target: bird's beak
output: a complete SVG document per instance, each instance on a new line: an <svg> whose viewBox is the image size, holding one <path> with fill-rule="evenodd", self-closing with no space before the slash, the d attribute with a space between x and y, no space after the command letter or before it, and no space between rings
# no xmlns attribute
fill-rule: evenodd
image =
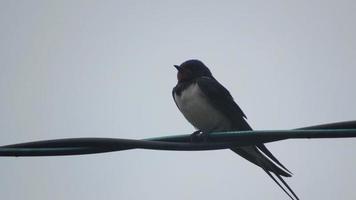
<svg viewBox="0 0 356 200"><path fill-rule="evenodd" d="M181 70L179 65L174 65L174 66L179 72Z"/></svg>

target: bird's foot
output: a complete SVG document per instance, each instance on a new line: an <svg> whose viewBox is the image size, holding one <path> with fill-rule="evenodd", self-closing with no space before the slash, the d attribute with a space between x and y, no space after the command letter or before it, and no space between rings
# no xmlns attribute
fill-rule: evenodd
<svg viewBox="0 0 356 200"><path fill-rule="evenodd" d="M206 142L208 139L208 134L200 130L193 132L190 137L192 143L193 142Z"/></svg>

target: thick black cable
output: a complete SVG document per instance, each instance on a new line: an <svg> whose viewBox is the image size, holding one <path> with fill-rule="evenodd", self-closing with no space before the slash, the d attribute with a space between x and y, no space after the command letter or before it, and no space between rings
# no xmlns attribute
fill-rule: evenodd
<svg viewBox="0 0 356 200"><path fill-rule="evenodd" d="M242 146L247 146L276 141L288 139L323 138L335 138L356 137L356 120L349 122L343 122L339 123L325 124L293 130L254 131L241 131L214 133L209 134L209 140L204 142L191 142L191 135L183 135L155 138L141 140L106 138L75 138L52 140L40 141L9 145L0 147L0 156L48 156L71 155L89 154L115 151L119 151L138 148L144 149L165 150L186 151L209 150L214 150Z"/></svg>

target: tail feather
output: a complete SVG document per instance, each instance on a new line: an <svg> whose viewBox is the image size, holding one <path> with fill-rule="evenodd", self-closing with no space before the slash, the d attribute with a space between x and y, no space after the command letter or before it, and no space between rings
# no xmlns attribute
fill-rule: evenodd
<svg viewBox="0 0 356 200"><path fill-rule="evenodd" d="M277 158L273 156L273 154L267 149L265 145L261 143L260 145L254 146L236 148L230 149L251 162L271 172L273 172L286 177L291 177L292 173L280 162L279 162ZM240 130L252 130L251 126L249 125L245 119L237 118L237 121L233 123L235 125L233 129Z"/></svg>
<svg viewBox="0 0 356 200"><path fill-rule="evenodd" d="M273 172L282 176L289 177L291 177L291 172L290 174L289 170L284 170L285 167L283 165L281 166L276 165L276 164L266 157L269 154L264 155L254 146L250 146L246 147L232 148L231 150L238 154L249 161L271 172ZM277 164L280 162L276 162Z"/></svg>
<svg viewBox="0 0 356 200"><path fill-rule="evenodd" d="M295 200L299 200L299 198L284 180L281 176L290 177L292 173L278 161L266 147L262 144L256 146L241 147L237 148L230 149L244 158L262 168L273 180L291 199ZM274 174L278 179L278 180L272 175ZM263 152L264 154L261 153Z"/></svg>
<svg viewBox="0 0 356 200"><path fill-rule="evenodd" d="M293 190L291 188L280 175L276 174L277 178L282 182L285 187L287 187L287 188L297 200L299 200L298 196L297 196Z"/></svg>
<svg viewBox="0 0 356 200"><path fill-rule="evenodd" d="M265 169L263 169L269 176L289 197L293 200L296 199L294 200L299 200L298 196L294 193L294 192L284 180L280 175L275 174L282 183L288 190L288 192L271 173L271 172Z"/></svg>
<svg viewBox="0 0 356 200"><path fill-rule="evenodd" d="M261 145L257 145L258 149L260 150L268 157L281 167L290 174L292 175L292 172L289 171L275 156L268 150L264 144L259 144Z"/></svg>

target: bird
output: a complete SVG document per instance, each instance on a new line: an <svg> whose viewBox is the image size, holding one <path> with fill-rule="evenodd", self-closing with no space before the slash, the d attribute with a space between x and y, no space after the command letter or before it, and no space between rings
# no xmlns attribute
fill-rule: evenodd
<svg viewBox="0 0 356 200"><path fill-rule="evenodd" d="M252 130L251 126L247 123L247 117L235 101L228 90L216 80L207 66L201 61L197 59L190 59L179 65L173 65L177 70L177 83L171 92L176 105L188 122L193 125L196 130L192 135L192 139L198 135L207 135L212 132L227 131L247 131ZM300 200L297 195L285 181L282 177L291 177L292 173L271 153L263 143L259 143L253 146L248 146L231 148L231 150L264 170L271 179L292 199Z"/></svg>

